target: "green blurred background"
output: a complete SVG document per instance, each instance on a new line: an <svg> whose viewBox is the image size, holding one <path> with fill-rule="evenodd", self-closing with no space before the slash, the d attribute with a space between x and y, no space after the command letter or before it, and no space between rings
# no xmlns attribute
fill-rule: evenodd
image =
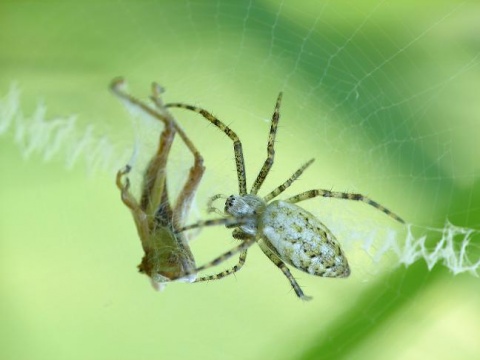
<svg viewBox="0 0 480 360"><path fill-rule="evenodd" d="M136 269L142 254L132 219L121 203L113 181L116 165L126 163L134 138L128 114L106 88L112 78L121 74L128 79L131 93L146 99L153 79L166 87L165 100L192 103L211 110L239 133L244 143L248 180L250 185L264 158L270 117L278 91L284 91L275 165L261 193L266 194L312 156L317 161L288 194L319 187L365 193L398 213L437 240L447 219L459 227L478 228L480 220L479 153L480 115L480 7L477 2L455 1L334 1L152 1L121 0L96 2L52 1L1 1L0 6L0 95L5 96L14 82L21 89L21 113L30 118L40 100L47 105L47 119L76 114L77 141L92 124L94 136L114 145L112 157L89 146L70 170L66 166L79 142L67 143L51 162L44 162L42 150L26 158L18 120L0 137L0 219L1 359L479 359L480 293L479 280L471 274L454 275L440 263L430 271L422 260L406 268L391 257L380 267L373 261L359 261L348 280L319 279L294 271L305 292L315 298L307 304L297 299L280 272L254 247L244 269L235 277L203 284L175 284L156 294ZM201 118L178 109L175 113L206 159L207 173L199 191L191 221L206 217L204 207L209 195L233 193L237 188L231 142ZM372 226L400 229L384 216L362 206L315 199L304 205L336 230L342 243ZM226 229L203 229L192 245L199 264L235 245ZM181 183L192 157L178 145L171 159L169 174ZM478 235L468 250L471 260L479 257ZM26 126L32 139L40 128ZM352 248L346 253L354 259L360 250ZM95 172L95 165L107 158L107 163ZM139 157L149 158L146 145Z"/></svg>

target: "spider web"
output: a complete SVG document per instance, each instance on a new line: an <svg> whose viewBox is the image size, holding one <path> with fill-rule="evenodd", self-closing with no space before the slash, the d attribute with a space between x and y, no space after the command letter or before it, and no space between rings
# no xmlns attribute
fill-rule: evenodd
<svg viewBox="0 0 480 360"><path fill-rule="evenodd" d="M274 167L259 194L266 194L313 156L316 161L287 194L318 188L363 193L405 218L409 225L405 228L366 205L328 199L313 199L300 204L324 221L342 242L358 280L381 285L390 283L381 275L425 264L422 275L426 279L444 268L454 274L469 273L477 276L480 263L478 182L480 161L477 149L479 108L480 52L478 44L478 6L472 3L450 1L410 5L398 1L342 2L206 1L181 1L156 3L123 1L83 5L71 3L34 5L6 3L7 30L30 20L39 9L38 25L46 27L36 35L26 31L14 39L1 35L12 58L25 59L23 64L8 63L1 78L4 96L0 103L0 136L13 142L24 158L39 156L45 161L58 160L69 170L83 162L88 174L113 173L131 159L133 145L139 158L136 184L156 142L151 123L136 123L133 140L127 115L105 89L112 77L121 74L127 78L134 94L146 99L152 79L167 87L166 101L180 101L205 107L233 128L243 141L247 170L247 180L250 187L264 160L270 117L278 91L284 91ZM176 110L175 115L206 158L207 174L197 197L198 210L191 220L206 216L201 210L210 195L236 192L237 186L231 143L215 129L194 115ZM188 153L177 147L170 162L181 168L177 175L180 182L191 162ZM336 356L352 351L348 344L330 350L333 339L321 343ZM195 244L202 253L203 233ZM78 78L79 70L92 77ZM26 47L38 35L38 44ZM363 319L375 322L370 312ZM57 66L62 72L49 70L48 66Z"/></svg>

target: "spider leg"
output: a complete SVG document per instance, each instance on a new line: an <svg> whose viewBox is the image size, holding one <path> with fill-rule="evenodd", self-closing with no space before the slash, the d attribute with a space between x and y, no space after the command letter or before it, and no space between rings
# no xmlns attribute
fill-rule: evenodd
<svg viewBox="0 0 480 360"><path fill-rule="evenodd" d="M257 193L267 176L274 162L274 158L275 154L274 145L275 140L277 131L278 123L280 116L279 110L280 108L282 96L282 92L280 92L278 96L274 111L272 116L271 123L270 131L267 146L267 158L264 163L252 187L250 194L257 194Z"/></svg>
<svg viewBox="0 0 480 360"><path fill-rule="evenodd" d="M227 227L235 227L244 224L250 220L251 222L251 217L229 217L227 218L213 219L201 221L176 229L175 233L180 233L185 231L203 227L210 226L224 225Z"/></svg>
<svg viewBox="0 0 480 360"><path fill-rule="evenodd" d="M312 299L312 297L305 295L302 290L299 284L298 284L288 268L278 256L272 252L269 248L263 241L259 241L258 243L261 249L264 253L283 273L287 277L297 296L303 300L307 301Z"/></svg>
<svg viewBox="0 0 480 360"><path fill-rule="evenodd" d="M235 273L241 269L245 263L247 254L247 250L245 250L240 253L238 263L231 268L217 274L213 275L204 276L196 279L195 282L198 282L214 280L218 280L222 278Z"/></svg>
<svg viewBox="0 0 480 360"><path fill-rule="evenodd" d="M130 184L128 177L126 175L130 172L131 168L129 165L122 169L117 172L116 181L116 186L120 189L121 193L121 199L124 204L131 210L140 238L143 238L143 236L148 236L149 232L148 218L144 212L140 207L138 203L133 195L129 190ZM125 183L122 183L122 178L125 177Z"/></svg>
<svg viewBox="0 0 480 360"><path fill-rule="evenodd" d="M267 203L287 189L295 180L299 178L304 171L314 162L313 158L299 168L290 178L271 192L262 199Z"/></svg>
<svg viewBox="0 0 480 360"><path fill-rule="evenodd" d="M234 256L239 253L242 253L248 249L252 245L256 242L256 238L251 238L244 241L239 245L221 255L210 262L202 266L196 268L192 273L197 273L199 272L218 265ZM182 277L192 274L189 272L182 275ZM174 278L170 280L175 280Z"/></svg>
<svg viewBox="0 0 480 360"><path fill-rule="evenodd" d="M205 276L197 279L195 282L198 282L212 280L217 280L227 276L233 274L241 269L245 263L247 254L247 250L240 253L239 259L236 265L229 269L214 275ZM247 240L252 239L252 236L245 233L238 228L233 230L232 236L236 239L241 240Z"/></svg>
<svg viewBox="0 0 480 360"><path fill-rule="evenodd" d="M205 170L203 163L203 158L192 142L177 122L175 122L172 115L165 108L159 96L163 89L157 84L153 82L152 87L152 94L151 98L158 110L163 112L166 118L170 119L176 131L194 157L194 165L191 167L188 178L179 194L174 207L172 220L174 229L180 228L180 224L184 224L192 204L194 196Z"/></svg>
<svg viewBox="0 0 480 360"><path fill-rule="evenodd" d="M317 189L313 190L307 191L284 200L291 203L296 203L305 200L320 196L320 197L324 197L340 199L359 201L363 202L381 211L387 215L391 217L400 223L405 224L405 221L400 217L380 204L372 200L367 197L357 193L337 192L332 191L328 190Z"/></svg>
<svg viewBox="0 0 480 360"><path fill-rule="evenodd" d="M194 106L181 103L170 103L165 105L166 108L170 107L174 107L181 108L195 112L200 114L206 119L221 130L223 132L233 141L236 166L238 180L239 186L239 195L246 195L247 192L246 187L246 176L244 159L242 145L240 140L236 133L232 130L226 125L217 118L207 111L201 108Z"/></svg>

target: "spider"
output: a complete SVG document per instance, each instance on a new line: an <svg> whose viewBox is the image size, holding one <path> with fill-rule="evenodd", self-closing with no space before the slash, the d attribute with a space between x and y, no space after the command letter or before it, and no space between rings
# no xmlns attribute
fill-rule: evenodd
<svg viewBox="0 0 480 360"><path fill-rule="evenodd" d="M242 144L236 133L208 111L198 107L180 103L169 103L164 106L170 108L174 107L189 110L200 114L227 135L233 142L239 190L239 194L227 197L225 203L224 218L203 221L181 228L182 231L204 226L223 224L234 229L232 235L235 239L243 240L241 244L205 265L196 269L197 272L217 265L240 252L238 263L231 268L217 274L204 277L196 281L219 279L239 271L246 261L247 249L254 243L258 243L262 251L286 276L298 297L307 301L312 298L304 294L301 288L292 275L286 263L300 270L316 276L341 278L350 276L350 270L347 259L338 241L330 230L312 214L294 203L317 197L326 197L364 202L383 212L399 222L404 223L403 219L378 203L360 194L317 189L306 191L283 200L271 201L286 190L313 162L313 158L304 164L283 183L263 197L257 195L274 162L275 153L274 146L279 118L282 93L279 93L273 113L267 147L267 157L250 190L247 194L247 185ZM209 211L221 212L212 206L214 201L225 197L219 194L212 197L209 202Z"/></svg>
<svg viewBox="0 0 480 360"><path fill-rule="evenodd" d="M113 80L110 87L115 95L130 106L136 107L156 119L163 122L165 126L161 134L157 151L150 160L144 175L141 196L138 202L130 191L130 182L127 174L131 171L131 166L127 165L118 171L116 178L116 185L120 189L122 202L131 210L143 248L145 254L138 268L140 272L145 274L149 277L154 288L160 291L166 282L177 280L192 282L196 277L194 258L184 234L177 231L183 226L190 209L197 188L205 170L202 157L193 144L163 105L160 95L163 90L158 84L153 83L151 99L157 108L155 110L125 92L123 88L124 81L121 77ZM170 204L167 188L167 178L166 169L169 153L177 132L194 157L194 163L174 205Z"/></svg>

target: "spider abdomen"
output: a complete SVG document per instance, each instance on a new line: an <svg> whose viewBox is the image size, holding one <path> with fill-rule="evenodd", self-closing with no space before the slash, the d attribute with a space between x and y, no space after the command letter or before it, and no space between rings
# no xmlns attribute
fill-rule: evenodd
<svg viewBox="0 0 480 360"><path fill-rule="evenodd" d="M268 204L262 217L262 229L263 237L272 249L278 254L280 258L298 269L316 276L329 277L347 277L350 273L348 262L337 240L327 227L312 214L294 204L283 201L275 201Z"/></svg>

